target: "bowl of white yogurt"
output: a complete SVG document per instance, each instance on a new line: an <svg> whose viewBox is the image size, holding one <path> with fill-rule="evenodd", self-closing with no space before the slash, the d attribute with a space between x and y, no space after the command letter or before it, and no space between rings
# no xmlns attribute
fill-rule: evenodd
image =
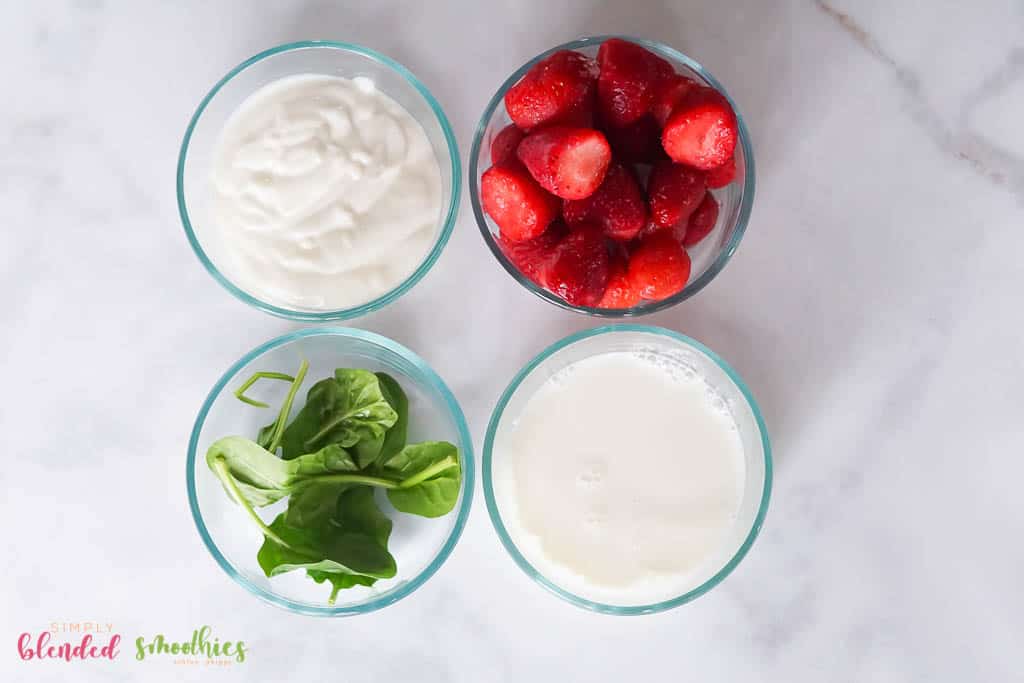
<svg viewBox="0 0 1024 683"><path fill-rule="evenodd" d="M673 608L700 596L722 581L746 555L763 524L770 496L773 467L767 431L756 402L736 372L706 346L672 330L640 325L613 325L576 333L554 344L528 363L513 379L497 403L488 427L482 461L484 494L489 514L501 542L521 569L543 587L577 606L617 615L647 614Z"/></svg>
<svg viewBox="0 0 1024 683"><path fill-rule="evenodd" d="M425 86L406 68L387 57L361 46L325 41L306 41L279 46L261 53L232 69L201 101L185 132L177 167L177 203L188 240L204 266L229 292L252 306L281 317L313 321L350 319L383 307L410 289L434 265L450 236L458 210L461 172L457 145L446 115Z"/></svg>

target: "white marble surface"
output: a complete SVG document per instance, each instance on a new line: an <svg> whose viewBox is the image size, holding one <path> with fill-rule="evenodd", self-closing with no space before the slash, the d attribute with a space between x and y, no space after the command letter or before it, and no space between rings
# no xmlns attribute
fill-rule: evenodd
<svg viewBox="0 0 1024 683"><path fill-rule="evenodd" d="M1024 426L1020 388L1024 380L1024 132L1024 5L1018 0L979 3L859 1L728 2L415 2L114 2L70 0L63 2L5 2L0 10L4 96L0 111L0 285L5 301L0 347L3 535L0 679L7 681L247 680L456 681L728 680L733 681L1023 681ZM464 537L443 570L413 597L371 616L333 621L293 616L259 603L230 581L204 550L187 511L183 467L187 434L204 395L223 369L253 345L297 326L250 310L214 284L186 245L174 204L173 172L182 131L199 98L231 65L272 44L310 37L356 41L390 54L418 73L446 107L465 156L479 113L501 79L531 55L574 36L607 31L646 36L672 43L705 63L731 89L754 135L759 177L753 219L735 260L698 298L645 321L687 332L721 352L745 376L764 408L776 453L775 491L766 526L748 558L721 587L688 606L648 618L615 618L584 612L546 595L513 565L494 535L479 494ZM356 325L389 335L419 351L446 378L464 407L479 448L491 406L513 372L544 345L595 322L561 312L529 295L498 268L482 243L466 200L452 241L434 270L405 299ZM17 633L77 619L111 622L124 634L185 634L205 622L220 636L246 639L251 659L230 670L206 671L133 660L131 649L111 663L20 662L14 649Z"/></svg>

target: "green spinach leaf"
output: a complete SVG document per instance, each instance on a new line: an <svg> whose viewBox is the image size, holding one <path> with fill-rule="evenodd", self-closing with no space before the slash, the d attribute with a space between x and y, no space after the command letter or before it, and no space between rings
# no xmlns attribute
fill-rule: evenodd
<svg viewBox="0 0 1024 683"><path fill-rule="evenodd" d="M381 546L373 536L355 531L345 531L332 521L314 529L293 527L287 524L284 512L268 527L276 537L266 536L257 556L258 562L268 577L299 569L333 573L361 574L375 578L392 578L396 572L395 560L385 548Z"/></svg>
<svg viewBox="0 0 1024 683"><path fill-rule="evenodd" d="M407 446L382 464L381 475L399 480L399 484L388 489L387 496L397 510L426 517L440 517L453 509L457 501L461 484L461 468L456 447L448 442L426 442Z"/></svg>
<svg viewBox="0 0 1024 683"><path fill-rule="evenodd" d="M274 435L276 428L276 422L263 426L258 432L256 441L262 448L268 448L273 440Z"/></svg>
<svg viewBox="0 0 1024 683"><path fill-rule="evenodd" d="M354 369L337 369L334 377L317 382L309 391L305 405L290 425L285 428L281 441L284 459L292 459L331 444L337 444L345 448L353 447L361 441L381 439L386 432L399 418L383 395L378 378L370 371Z"/></svg>
<svg viewBox="0 0 1024 683"><path fill-rule="evenodd" d="M460 470L450 469L412 488L406 489L389 489L387 495L393 506L399 511L431 518L439 517L448 514L454 507L458 499L461 482Z"/></svg>
<svg viewBox="0 0 1024 683"><path fill-rule="evenodd" d="M220 439L212 444L207 451L206 460L209 467L220 479L226 490L237 501L236 491L252 506L261 507L271 504L288 495L293 472L292 466L249 439L238 436L228 436Z"/></svg>
<svg viewBox="0 0 1024 683"><path fill-rule="evenodd" d="M382 547L386 549L392 526L392 521L380 511L376 504L373 487L365 486L358 486L342 491L337 498L335 522L344 531L363 533L372 538ZM307 574L318 583L328 581L332 586L332 592L328 600L329 604L334 604L339 591L358 585L371 586L377 578L360 574L353 574L334 571L307 570ZM289 507L294 497L289 500Z"/></svg>
<svg viewBox="0 0 1024 683"><path fill-rule="evenodd" d="M342 531L363 533L376 540L382 547L386 547L393 527L392 520L385 515L376 504L374 489L366 485L352 487L341 493L337 500L335 522Z"/></svg>
<svg viewBox="0 0 1024 683"><path fill-rule="evenodd" d="M323 474L350 472L359 472L359 467L347 450L336 444L331 444L315 452L303 454L292 460L286 461L292 474L290 481L294 483L299 480L313 477Z"/></svg>
<svg viewBox="0 0 1024 683"><path fill-rule="evenodd" d="M354 587L358 585L367 586L372 586L377 580L376 578L363 575L321 571L319 570L307 570L307 575L317 583L329 582L332 587L332 591L328 599L328 604L331 605L335 604L338 593L342 590Z"/></svg>
<svg viewBox="0 0 1024 683"><path fill-rule="evenodd" d="M329 600L333 604L339 591L359 585L367 586L396 574L396 561L387 548L393 522L376 505L375 490L382 487L396 510L433 518L451 512L458 499L463 477L457 447L443 441L406 445L409 422L409 399L398 383L388 374L339 368L332 377L316 383L307 394L307 403L288 425L292 403L309 366L303 361L274 423L261 429L256 442L235 435L215 442L207 451L207 462L229 494L262 530L265 539L256 557L267 577L302 569L317 583L330 583L332 590ZM254 510L288 496L288 508L268 526ZM238 398L253 405L262 405L243 393L260 378L288 381L288 375L259 372L237 390ZM283 457L275 455L280 446Z"/></svg>
<svg viewBox="0 0 1024 683"><path fill-rule="evenodd" d="M335 515L339 497L352 484L330 482L320 483L314 482L298 488L289 496L285 519L287 525L303 528L320 526L326 523Z"/></svg>
<svg viewBox="0 0 1024 683"><path fill-rule="evenodd" d="M376 373L382 394L397 416L395 423L383 433L378 436L361 440L353 448L353 452L360 467L365 469L370 467L377 459L387 458L396 453L405 445L408 422L408 399L401 387L393 378L385 373Z"/></svg>
<svg viewBox="0 0 1024 683"><path fill-rule="evenodd" d="M364 439L358 442L351 448L354 456L362 469L370 466L379 456L386 436L383 433L375 437Z"/></svg>
<svg viewBox="0 0 1024 683"><path fill-rule="evenodd" d="M387 373L376 373L379 381L382 392L397 416L396 420L392 427L387 430L379 455L380 460L387 460L399 452L406 445L409 417L409 400L399 383Z"/></svg>

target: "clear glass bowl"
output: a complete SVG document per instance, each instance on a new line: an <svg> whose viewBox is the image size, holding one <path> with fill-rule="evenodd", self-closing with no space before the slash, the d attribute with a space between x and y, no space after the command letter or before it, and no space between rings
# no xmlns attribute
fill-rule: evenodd
<svg viewBox="0 0 1024 683"><path fill-rule="evenodd" d="M202 540L219 565L236 582L261 599L297 613L324 616L342 616L367 613L393 603L412 593L437 571L457 543L470 510L474 481L474 462L470 435L460 406L441 378L415 353L383 336L350 328L317 328L302 330L273 339L247 353L217 381L201 407L189 441L187 461L187 488L191 511ZM409 442L444 439L458 446L463 472L462 487L456 509L441 518L430 519L394 511L384 496L378 494L378 504L394 522L389 548L398 563L398 574L371 587L357 587L341 591L334 606L327 605L330 588L297 571L267 579L255 559L263 538L261 532L227 494L204 460L209 444L226 435L255 435L261 426L272 421L287 389L285 382L264 382L246 392L272 405L262 410L241 402L232 393L254 371L275 371L293 374L303 358L309 361L309 370L292 409L293 416L302 406L309 387L341 366L387 372L397 379L410 399ZM286 506L284 500L259 511L268 522Z"/></svg>
<svg viewBox="0 0 1024 683"><path fill-rule="evenodd" d="M590 315L612 318L632 317L666 309L697 294L723 269L738 246L747 226L751 212L755 186L754 158L750 135L735 103L720 83L695 60L664 44L639 38L606 35L583 38L557 46L535 57L515 71L500 87L486 107L476 130L469 158L469 181L471 202L478 226L488 247L505 270L524 287L541 298L562 308ZM572 305L541 287L522 274L501 250L496 240L499 228L482 209L479 194L480 177L491 166L489 153L492 137L511 122L503 103L506 92L523 77L535 63L560 50L574 50L595 58L600 44L610 38L621 38L641 45L672 63L678 72L719 91L727 98L736 113L739 131L739 141L735 153L737 172L735 181L725 188L713 191L720 204L720 210L716 227L700 244L687 250L691 258L691 277L686 287L675 295L659 301L644 301L634 307L626 309L604 309Z"/></svg>
<svg viewBox="0 0 1024 683"><path fill-rule="evenodd" d="M237 66L221 79L201 101L186 130L177 165L177 198L179 211L188 240L203 265L220 284L245 303L277 316L299 320L320 321L350 319L380 309L405 293L427 273L439 257L453 230L458 211L461 188L461 168L456 140L442 108L423 84L404 66L383 55L361 46L327 41L305 41L278 46L256 55ZM224 267L225 253L219 242L219 231L203 218L211 160L223 125L243 101L261 87L277 79L299 74L324 74L351 78L362 76L371 79L379 89L403 106L422 126L432 146L441 171L443 200L434 244L421 263L408 278L380 297L358 306L337 310L302 310L286 308L261 300L232 281Z"/></svg>
<svg viewBox="0 0 1024 683"><path fill-rule="evenodd" d="M736 372L711 350L691 338L667 329L633 324L619 324L583 331L569 336L548 347L517 373L499 399L489 423L484 444L482 466L483 488L488 513L500 540L518 566L535 581L559 597L581 607L604 613L619 615L647 614L666 610L693 600L721 582L743 559L757 536L767 512L772 482L772 459L766 427L756 402ZM583 598L565 589L530 563L503 519L503 512L511 507L510 494L502 485L503 477L494 478L495 460L500 458L500 442L506 430L513 426L526 403L540 386L553 375L570 364L603 353L626 350L657 354L673 364L683 364L703 377L722 398L730 410L739 429L746 463L746 478L739 514L728 538L719 551L699 570L692 582L694 587L680 595L652 604L606 604Z"/></svg>

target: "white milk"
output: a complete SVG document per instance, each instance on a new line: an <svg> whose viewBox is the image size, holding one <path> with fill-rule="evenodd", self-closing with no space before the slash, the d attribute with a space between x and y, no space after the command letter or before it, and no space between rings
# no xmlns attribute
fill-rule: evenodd
<svg viewBox="0 0 1024 683"><path fill-rule="evenodd" d="M528 399L512 426L494 445L495 487L504 521L514 542L529 562L553 583L583 598L611 604L647 604L675 597L695 587L709 573L705 564L720 555L732 535L744 490L745 460L738 428L721 398L694 372L677 372L649 355L616 350L577 361L552 376Z"/></svg>
<svg viewBox="0 0 1024 683"><path fill-rule="evenodd" d="M349 79L323 75L300 75L273 81L247 98L224 126L215 152L211 178L212 187L211 219L219 231L227 260L226 273L237 286L268 303L313 311L344 308L364 304L390 291L408 277L424 259L433 244L438 229L442 181L438 162L422 126L402 107L365 78Z"/></svg>

